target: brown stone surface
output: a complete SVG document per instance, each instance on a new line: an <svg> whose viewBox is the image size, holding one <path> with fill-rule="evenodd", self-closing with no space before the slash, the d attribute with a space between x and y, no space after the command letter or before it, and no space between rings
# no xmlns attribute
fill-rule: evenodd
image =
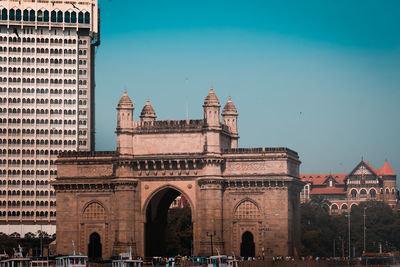
<svg viewBox="0 0 400 267"><path fill-rule="evenodd" d="M192 213L194 255L210 255L210 238L207 233L216 233L213 237L214 253L241 255L242 234L249 232L253 235L256 256L295 255L299 245L299 193L303 185L298 178L300 161L296 152L286 148L267 148L245 149L237 148L236 112L223 114L223 121L219 120L219 102L213 92L204 103L205 120L185 121L143 121L132 121L133 107L126 93L121 100L118 107L117 151L67 154L61 155L58 161L58 178L53 184L57 192L57 254L72 254L72 239L81 253L88 254L90 235L96 233L100 236L103 258L107 259L116 254L128 251L131 246L135 255L145 256L150 253L149 245L155 247L163 234L163 219L170 204L177 195L183 194L190 205Z"/></svg>

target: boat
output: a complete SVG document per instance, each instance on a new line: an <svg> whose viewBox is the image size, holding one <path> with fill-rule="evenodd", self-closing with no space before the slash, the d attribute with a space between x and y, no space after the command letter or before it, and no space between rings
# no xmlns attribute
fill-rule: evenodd
<svg viewBox="0 0 400 267"><path fill-rule="evenodd" d="M88 256L84 255L76 255L75 250L75 246L74 241L72 241L73 251L73 255L68 255L56 257L56 267L86 267L87 265Z"/></svg>
<svg viewBox="0 0 400 267"><path fill-rule="evenodd" d="M391 267L400 267L400 258L392 253L364 253L361 258L361 266L376 267L380 266Z"/></svg>
<svg viewBox="0 0 400 267"><path fill-rule="evenodd" d="M0 261L0 267L29 267L30 265L31 259L23 256L22 249L20 245L18 245L18 251L14 249L14 254L12 258L5 259Z"/></svg>
<svg viewBox="0 0 400 267"><path fill-rule="evenodd" d="M215 256L210 256L207 260L208 267L226 267L228 266L227 261L228 261L228 257L225 255L219 255Z"/></svg>
<svg viewBox="0 0 400 267"><path fill-rule="evenodd" d="M123 259L119 259L121 260L113 260L112 263L112 267L142 267L143 265L143 260Z"/></svg>
<svg viewBox="0 0 400 267"><path fill-rule="evenodd" d="M88 257L85 255L64 255L66 256L61 256L56 258L56 266L59 267L86 267Z"/></svg>
<svg viewBox="0 0 400 267"><path fill-rule="evenodd" d="M54 261L52 265L51 261L47 260L31 260L30 265L30 267L49 267L54 265Z"/></svg>
<svg viewBox="0 0 400 267"><path fill-rule="evenodd" d="M133 258L132 260L132 252L131 247L128 253L121 253L121 259L113 260L112 263L112 267L142 267L143 265L143 260L139 259L134 260Z"/></svg>

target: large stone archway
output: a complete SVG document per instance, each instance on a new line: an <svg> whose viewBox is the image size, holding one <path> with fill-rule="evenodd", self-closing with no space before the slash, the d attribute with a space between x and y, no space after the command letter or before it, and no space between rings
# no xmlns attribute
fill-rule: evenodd
<svg viewBox="0 0 400 267"><path fill-rule="evenodd" d="M190 203L193 203L186 193L184 193L174 186L168 185L161 187L150 195L146 201L143 209L145 220L144 232L145 252L145 256L167 256L166 251L166 236L168 212L170 206L175 199L180 195L184 195L186 200ZM191 210L191 215L194 214L192 205L188 204ZM193 224L193 215L191 218ZM157 246L152 245L157 243Z"/></svg>
<svg viewBox="0 0 400 267"><path fill-rule="evenodd" d="M143 109L139 121L133 121L133 104L125 92L118 105L117 151L103 152L74 152L60 155L57 162L57 179L53 184L57 194L57 254L72 254L71 240L79 240L77 250L86 255L91 233L98 232L102 245L102 258L107 259L131 248L134 255L143 256L162 252L150 250L152 243L160 241L154 236L146 236L146 227L164 223L157 218L164 217L165 206L179 193L183 193L191 205L193 228L193 255L210 255L210 246L214 253L240 255L243 233L252 233L255 256L295 255L299 244L299 194L303 185L299 178L299 158L297 153L287 148L237 148L237 111L230 99L225 105L220 122L219 102L212 89L204 102L204 120L156 121L155 111L148 102ZM84 211L92 203L97 203L96 209L104 211L87 216Z"/></svg>

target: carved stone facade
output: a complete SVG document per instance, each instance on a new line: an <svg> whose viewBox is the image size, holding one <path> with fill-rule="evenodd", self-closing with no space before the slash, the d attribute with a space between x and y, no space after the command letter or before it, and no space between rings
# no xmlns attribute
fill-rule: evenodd
<svg viewBox="0 0 400 267"><path fill-rule="evenodd" d="M277 255L295 255L299 245L299 193L303 185L299 178L299 159L297 153L287 148L237 148L237 111L230 98L224 108L220 122L220 104L212 88L204 103L204 120L156 121L156 115L149 102L144 107L139 121L133 121L133 104L125 92L118 105L117 152L76 152L62 154L57 161L58 177L53 184L57 193L57 254L72 254L72 239L77 246L77 250L90 256L93 236L100 236L101 257L107 259L116 254L128 251L131 246L134 254L142 256L163 255L164 236L168 209L177 196L183 195L191 208L193 228L193 245L194 255L210 255L210 234L213 235L213 253L242 255L265 256L270 258ZM253 250L245 249L243 244L252 244Z"/></svg>

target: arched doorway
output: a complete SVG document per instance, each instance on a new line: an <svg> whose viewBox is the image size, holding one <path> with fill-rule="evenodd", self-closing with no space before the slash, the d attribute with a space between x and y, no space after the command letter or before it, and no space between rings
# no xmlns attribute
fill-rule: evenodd
<svg viewBox="0 0 400 267"><path fill-rule="evenodd" d="M176 205L177 199L186 198L180 192L172 188L165 188L156 193L151 199L148 204L146 210L145 239L145 256L165 256L190 255L192 247L193 231L191 216L192 216L191 208L186 200L186 205Z"/></svg>
<svg viewBox="0 0 400 267"><path fill-rule="evenodd" d="M88 249L88 255L89 259L94 260L103 258L102 257L102 247L100 237L101 236L97 233L95 232L90 235Z"/></svg>
<svg viewBox="0 0 400 267"><path fill-rule="evenodd" d="M242 240L240 250L240 255L243 257L254 257L255 255L255 247L254 238L252 233L248 231L245 231L242 236Z"/></svg>

